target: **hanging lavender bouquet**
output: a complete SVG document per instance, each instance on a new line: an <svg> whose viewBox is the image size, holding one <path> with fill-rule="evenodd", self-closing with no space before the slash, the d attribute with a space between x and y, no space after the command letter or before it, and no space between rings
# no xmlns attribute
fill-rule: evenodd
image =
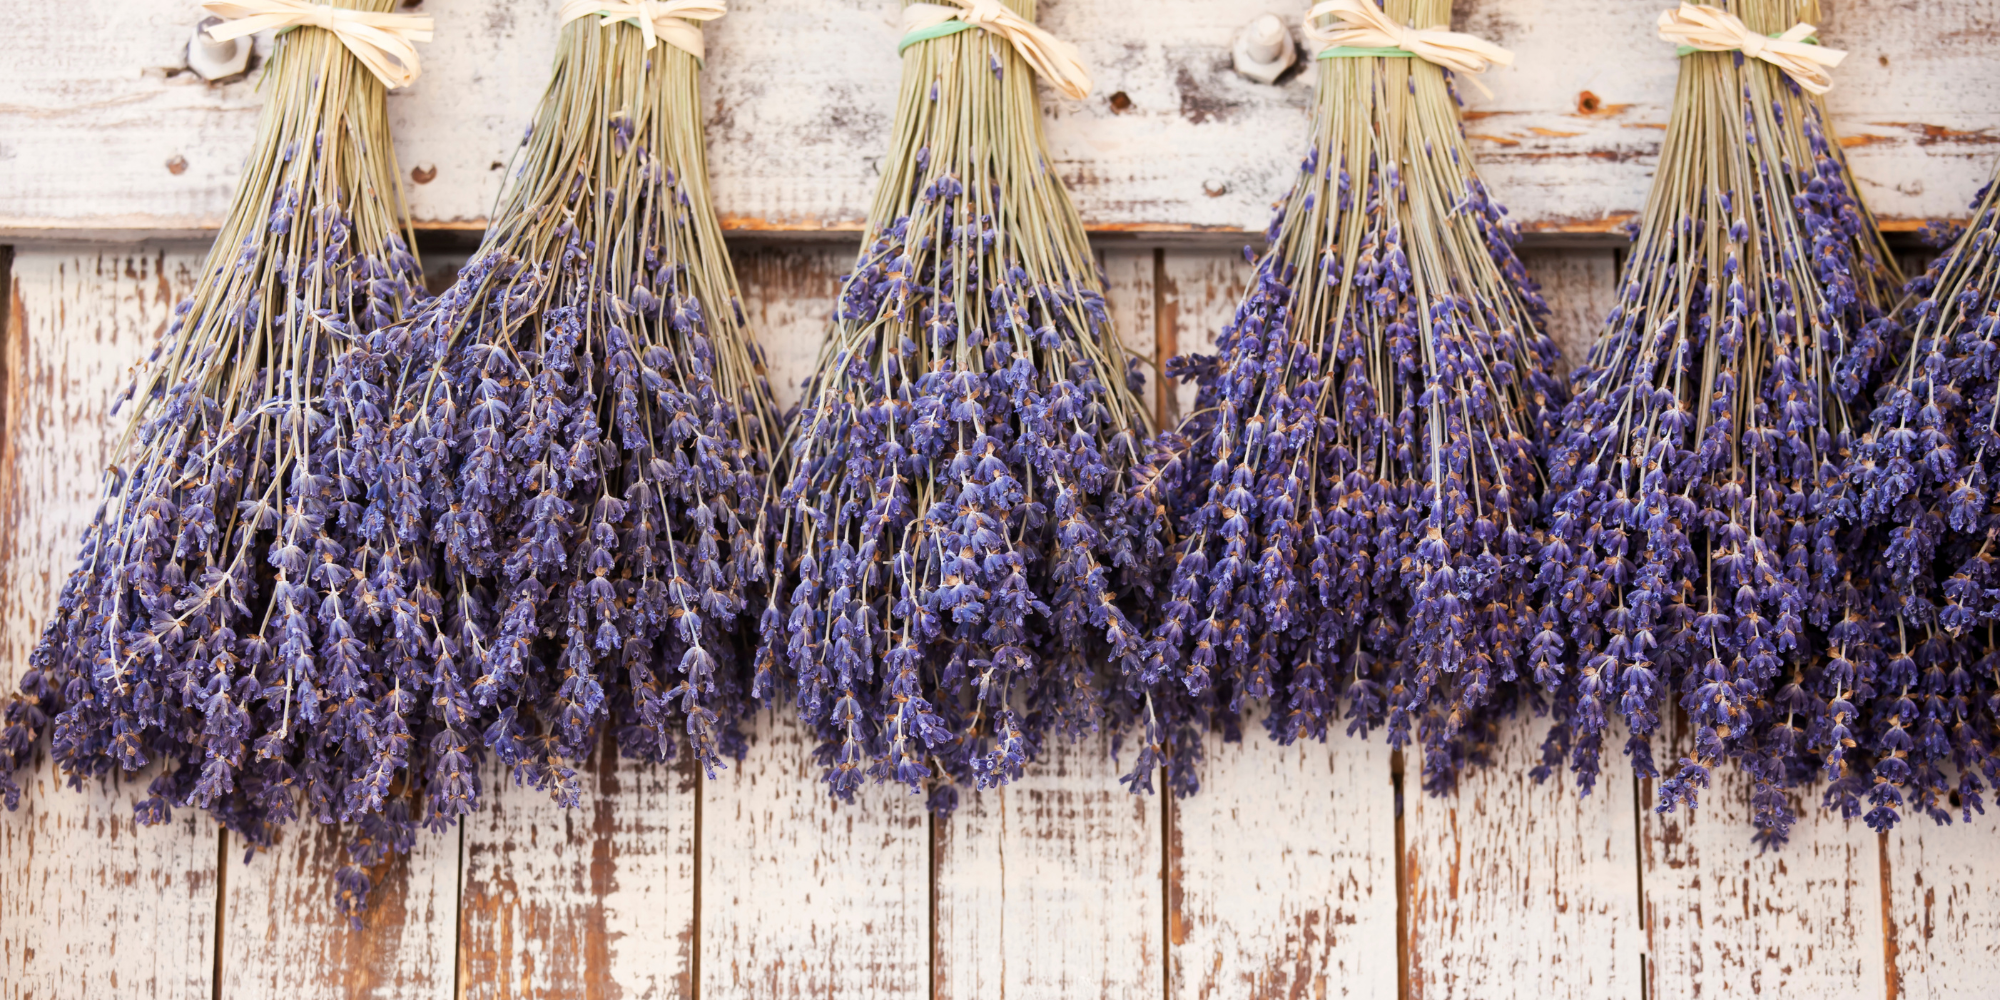
<svg viewBox="0 0 2000 1000"><path fill-rule="evenodd" d="M566 4L553 74L484 242L454 283L400 331L406 356L387 421L392 460L385 492L399 537L436 546L446 567L432 672L421 679L424 817L434 827L479 807L476 760L490 752L521 781L572 807L582 794L578 768L609 727L623 756L664 763L685 754L711 771L744 748L736 726L748 676L733 637L763 570L762 510L773 413L760 355L745 330L738 290L709 194L697 80L703 41L693 22L722 16L722 5L682 4L661 15L635 5L577 0Z"/></svg>
<svg viewBox="0 0 2000 1000"><path fill-rule="evenodd" d="M1173 373L1200 386L1193 413L1164 441L1181 513L1171 586L1154 633L1159 654L1152 667L1232 715L1253 698L1273 699L1266 723L1275 740L1322 739L1344 717L1356 733L1386 727L1391 744L1422 743L1427 787L1446 788L1487 725L1489 702L1512 705L1518 680L1559 671L1560 628L1536 599L1531 559L1541 490L1540 448L1563 401L1553 344L1539 328L1547 310L1512 249L1517 236L1477 176L1447 69L1477 72L1506 52L1440 28L1416 32L1412 51L1389 48L1406 22L1427 28L1450 20L1447 0L1336 0L1314 7L1307 32L1322 44L1311 145L1269 232L1270 245L1214 356L1178 358Z"/></svg>
<svg viewBox="0 0 2000 1000"><path fill-rule="evenodd" d="M438 607L430 559L379 529L378 443L384 330L404 316L422 291L385 112L385 88L413 79L418 65L406 41L352 52L343 34L301 26L278 37L263 83L267 100L244 174L192 297L176 306L164 338L112 412L125 414L96 513L85 531L80 564L63 586L0 735L0 791L13 809L20 793L11 772L30 764L39 733L50 731L52 756L73 783L159 765L137 815L142 823L164 823L175 806L201 808L253 845L264 845L301 811L323 822L357 821L348 857L364 866L407 838L409 813L380 747L410 752L397 720L413 704L404 678L426 668L409 626ZM342 14L397 36L428 40L429 19L386 14L391 0L354 0Z"/></svg>
<svg viewBox="0 0 2000 1000"><path fill-rule="evenodd" d="M1688 712L1695 739L1660 785L1660 809L1695 805L1715 766L1734 759L1750 774L1759 841L1781 843L1793 819L1783 791L1811 774L1815 758L1838 770L1854 724L1851 699L1872 683L1882 648L1872 617L1870 571L1849 553L1861 548L1838 521L1855 499L1840 475L1860 430L1853 407L1899 335L1887 311L1898 279L1873 219L1861 203L1819 96L1828 84L1824 67L1840 59L1807 40L1819 5L1811 0L1737 0L1727 11L1686 6L1661 16L1663 37L1688 43L1657 177L1625 268L1621 300L1573 382L1574 394L1551 464L1550 540L1542 569L1573 635L1573 669L1559 686L1548 760L1558 764L1564 751L1586 784L1598 769L1603 734L1614 711L1630 725L1626 751L1640 776L1656 777L1649 738L1676 701ZM1753 60L1738 50L1753 38L1766 55Z"/></svg>
<svg viewBox="0 0 2000 1000"><path fill-rule="evenodd" d="M1148 415L1139 400L1140 378L1109 327L1100 276L1080 221L1048 159L1030 65L1077 97L1089 87L1069 48L1032 26L1033 0L1016 0L971 31L970 10L924 4L907 6L904 70L892 147L857 267L845 280L819 368L793 420L773 557L782 581L763 617L755 690L766 700L789 695L822 742L819 752L833 794L848 798L869 778L931 791L933 808L952 809L960 786L999 784L1018 776L1055 733L1076 734L1117 718L1121 673L1139 656L1135 577L1147 559L1153 512L1125 502L1129 483L1142 472Z"/></svg>
<svg viewBox="0 0 2000 1000"><path fill-rule="evenodd" d="M1867 822L1879 830L1889 829L1910 806L1945 824L1955 806L1966 819L1983 810L1983 789L2000 783L2000 762L1989 754L2000 734L2000 647L1993 623L2000 615L2000 578L1993 543L2000 526L1992 495L2000 438L1996 436L1996 326L2000 326L2000 187L1990 182L1974 199L1972 221L1958 234L1939 233L1949 249L1905 288L1911 348L1883 382L1868 430L1855 448L1847 473L1859 502L1856 521L1874 526L1884 659L1872 674L1857 677L1834 719L1855 745L1843 754L1828 754L1829 801L1852 816L1868 800Z"/></svg>

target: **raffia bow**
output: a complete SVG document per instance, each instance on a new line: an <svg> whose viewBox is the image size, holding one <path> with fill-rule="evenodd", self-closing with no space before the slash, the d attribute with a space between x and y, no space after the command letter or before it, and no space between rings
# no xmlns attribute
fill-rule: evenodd
<svg viewBox="0 0 2000 1000"><path fill-rule="evenodd" d="M938 37L949 32L943 28L952 21L994 33L1006 39L1033 69L1069 97L1079 99L1089 96L1092 80L1074 45L1056 37L1020 15L1000 0L949 0L950 5L914 2L903 9L902 26L905 36L899 50L926 38Z"/></svg>
<svg viewBox="0 0 2000 1000"><path fill-rule="evenodd" d="M1823 95L1831 89L1832 81L1828 71L1846 57L1846 51L1826 48L1806 41L1817 31L1815 26L1802 23L1775 37L1754 32L1739 18L1717 7L1683 3L1679 8L1661 13L1658 22L1660 37L1695 50L1714 52L1741 51L1746 57L1764 61L1782 70L1802 88L1816 95Z"/></svg>
<svg viewBox="0 0 2000 1000"><path fill-rule="evenodd" d="M650 51L661 39L701 60L706 56L702 31L696 23L718 19L727 13L727 0L567 0L559 10L560 24L595 15L602 15L602 25L630 21L638 26L644 38L644 47Z"/></svg>
<svg viewBox="0 0 2000 1000"><path fill-rule="evenodd" d="M1312 7L1303 25L1304 34L1322 51L1338 48L1368 50L1394 49L1462 74L1480 74L1494 64L1511 67L1514 57L1509 50L1472 35L1450 31L1445 26L1417 29L1401 24L1368 0L1326 0ZM1318 18L1336 16L1341 22L1327 28L1318 27Z"/></svg>
<svg viewBox="0 0 2000 1000"><path fill-rule="evenodd" d="M369 11L307 3L302 0L205 0L201 9L225 20L206 29L208 36L216 41L229 41L265 30L295 27L313 27L329 31L389 90L414 82L422 71L413 42L430 42L434 22L430 16Z"/></svg>

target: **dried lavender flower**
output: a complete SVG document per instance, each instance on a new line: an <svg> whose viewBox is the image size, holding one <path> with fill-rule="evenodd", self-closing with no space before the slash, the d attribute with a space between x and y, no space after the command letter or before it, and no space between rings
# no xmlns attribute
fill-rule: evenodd
<svg viewBox="0 0 2000 1000"><path fill-rule="evenodd" d="M822 743L817 754L833 793L846 798L869 778L930 792L933 808L948 812L962 787L1003 783L1019 775L1056 733L1077 734L1127 717L1138 708L1120 700L1121 672L1135 668L1141 643L1130 580L1149 557L1149 513L1125 501L1148 428L1137 368L1113 336L1098 271L1079 218L1048 159L1032 72L1004 38L980 29L908 44L891 151L856 268L845 280L818 371L793 419L772 553L780 582L762 620L755 692L769 701L789 696ZM1013 9L1032 19L1033 0L1012 0Z"/></svg>
<svg viewBox="0 0 2000 1000"><path fill-rule="evenodd" d="M609 727L623 756L664 763L685 755L711 771L745 750L738 727L749 670L738 654L737 623L763 578L764 490L775 420L761 355L746 329L738 289L710 198L695 56L673 44L651 46L637 25L584 16L563 26L552 77L485 240L453 285L398 331L408 357L391 406L389 439L396 461L392 508L399 537L436 546L445 568L430 705L424 816L434 825L479 807L475 762L491 752L518 782L545 790L566 807L580 800L580 766Z"/></svg>
<svg viewBox="0 0 2000 1000"><path fill-rule="evenodd" d="M1159 442L1161 476L1145 490L1174 508L1179 532L1171 581L1153 629L1147 681L1168 679L1210 710L1233 716L1254 699L1271 699L1266 726L1279 742L1324 737L1345 718L1351 733L1385 727L1392 745L1422 744L1427 787L1449 788L1487 714L1519 703L1518 682L1548 674L1561 648L1533 586L1541 450L1563 402L1554 346L1540 328L1547 310L1513 250L1518 236L1477 176L1447 70L1418 58L1322 57L1308 153L1275 218L1251 285L1212 355L1178 358L1170 372L1199 386L1193 412ZM1425 28L1450 20L1445 0L1387 0L1386 15Z"/></svg>
<svg viewBox="0 0 2000 1000"><path fill-rule="evenodd" d="M1570 669L1553 691L1556 722L1545 748L1546 771L1566 757L1586 787L1597 774L1603 736L1613 711L1631 727L1626 749L1638 774L1656 778L1650 739L1662 715L1680 704L1693 724L1694 744L1660 781L1660 809L1695 805L1714 768L1733 759L1751 776L1758 838L1779 844L1793 820L1784 791L1812 773L1815 758L1838 770L1853 696L1873 681L1882 657L1865 568L1848 555L1858 544L1836 516L1853 501L1840 475L1858 432L1851 403L1867 389L1898 334L1888 312L1897 278L1874 221L1862 203L1821 101L1773 66L1735 52L1685 54L1659 170L1623 274L1621 300L1572 382L1574 394L1549 465L1553 486L1541 583L1557 595L1571 636ZM1738 0L1726 6L1757 32L1777 32L1819 17L1814 0Z"/></svg>
<svg viewBox="0 0 2000 1000"><path fill-rule="evenodd" d="M159 766L136 815L145 823L164 822L176 807L201 808L254 846L270 845L278 827L303 814L324 823L383 815L392 827L408 828L407 810L394 786L414 750L401 723L424 653L405 643L403 622L436 607L430 559L377 527L384 397L383 334L423 294L385 112L385 88L329 31L301 27L280 36L264 78L267 100L244 174L193 295L175 308L164 339L113 411L126 414L77 568L65 582L0 735L0 791L12 809L20 794L11 772L30 764L38 734L50 731L52 755L72 783ZM347 6L386 12L390 0L356 0Z"/></svg>
<svg viewBox="0 0 2000 1000"><path fill-rule="evenodd" d="M1907 287L1903 317L1910 343L1877 392L1869 426L1846 469L1851 492L1848 516L1871 529L1869 550L1878 582L1877 627L1895 653L1887 671L1848 698L1840 720L1854 744L1827 773L1836 783L1828 802L1853 815L1867 798L1869 824L1886 830L1910 807L1947 824L1955 811L1967 819L1984 808L1984 790L2000 781L2000 766L1989 750L2000 736L2000 675L1995 675L1995 619L2000 617L2000 580L1996 580L1994 542L2000 523L1991 491L2000 441L1995 432L1996 326L2000 326L2000 186L1990 182L1975 196L1971 221L1959 231L1935 233L1950 247Z"/></svg>

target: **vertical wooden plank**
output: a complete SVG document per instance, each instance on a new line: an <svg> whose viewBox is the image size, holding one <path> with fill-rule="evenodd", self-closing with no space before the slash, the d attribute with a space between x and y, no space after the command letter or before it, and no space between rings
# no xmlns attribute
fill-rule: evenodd
<svg viewBox="0 0 2000 1000"><path fill-rule="evenodd" d="M756 244L732 247L749 329L765 349L767 373L781 414L793 407L816 368L818 354L838 296L840 278L853 269L859 245L842 240L801 244Z"/></svg>
<svg viewBox="0 0 2000 1000"><path fill-rule="evenodd" d="M1561 996L1639 995L1644 951L1633 782L1614 762L1586 799L1563 774L1537 785L1529 773L1539 763L1546 722L1523 717L1503 725L1492 766L1470 770L1452 795L1434 799L1422 792L1413 755L1405 784L1406 825L1403 861L1410 909L1407 915L1410 989L1412 997L1478 997L1503 994ZM1523 256L1551 308L1547 330L1569 360L1582 356L1609 307L1617 284L1612 251L1575 249L1536 251Z"/></svg>
<svg viewBox="0 0 2000 1000"><path fill-rule="evenodd" d="M2000 883L1992 877L1996 861L2000 861L2000 825L1988 804L1988 814L1940 828L1924 817L1907 818L1885 838L1883 876L1887 881L1886 897L1892 918L1889 928L1890 953L1900 996L1938 1000L1972 1000L1995 993L1995 972L2000 969Z"/></svg>
<svg viewBox="0 0 2000 1000"><path fill-rule="evenodd" d="M333 874L345 860L341 828L307 821L285 829L274 847L245 862L243 840L229 835L225 856L220 997L232 1000L340 998L392 1000L454 1000L457 965L460 835L456 827L437 836L419 830L412 853L378 865L361 929L355 930L336 910Z"/></svg>
<svg viewBox="0 0 2000 1000"><path fill-rule="evenodd" d="M1794 796L1792 805L1804 815L1782 849L1762 853L1752 841L1750 783L1736 767L1719 768L1697 814L1682 810L1664 815L1653 812L1654 782L1640 782L1642 857L1650 958L1650 997L1661 1000L1701 996L1783 996L1791 999L1886 997L1881 850L1876 836L1859 820L1849 822L1819 809L1815 791ZM1693 741L1679 718L1667 722L1668 745L1654 748L1658 761L1673 761Z"/></svg>
<svg viewBox="0 0 2000 1000"><path fill-rule="evenodd" d="M1561 350L1563 373L1572 370L1585 358L1617 300L1618 282L1616 252L1609 249L1545 249L1521 251L1520 257L1533 279L1539 283L1551 312L1544 330Z"/></svg>
<svg viewBox="0 0 2000 1000"><path fill-rule="evenodd" d="M4 346L4 442L0 448L0 692L13 693L42 623L76 557L77 538L92 512L112 433L107 410L133 364L159 340L173 304L190 290L204 246L121 248L43 247L19 253L12 262ZM75 792L64 788L46 760L19 775L25 790L19 812L0 812L0 998L46 1000L123 995L206 999L212 994L219 833L210 819L186 809L162 827L138 828L130 806L152 774Z"/></svg>
<svg viewBox="0 0 2000 1000"><path fill-rule="evenodd" d="M851 805L830 798L813 757L813 740L788 710L760 715L750 755L740 766L702 783L701 968L700 996L705 1000L796 998L914 998L927 996L926 974L931 941L927 884L928 823L923 800L899 786L866 785Z"/></svg>
<svg viewBox="0 0 2000 1000"><path fill-rule="evenodd" d="M481 811L465 818L458 979L465 1000L528 998L691 998L695 934L695 787L690 770L622 760L607 741L590 760L579 808L562 810L542 791L514 785L495 764L485 775L488 798Z"/></svg>
<svg viewBox="0 0 2000 1000"><path fill-rule="evenodd" d="M1174 248L1165 252L1160 290L1160 328L1171 333L1173 355L1213 353L1221 329L1231 321L1253 271L1239 249L1227 250ZM1178 385L1169 398L1176 415L1190 412L1195 398L1195 388L1191 383Z"/></svg>
<svg viewBox="0 0 2000 1000"><path fill-rule="evenodd" d="M1558 997L1639 996L1643 948L1633 785L1627 773L1612 765L1589 797L1580 797L1564 774L1536 784L1529 772L1539 762L1546 721L1522 717L1502 724L1491 766L1467 770L1454 793L1434 798L1421 790L1414 753L1405 780L1405 877L1408 884L1410 992L1412 998L1479 998L1505 995Z"/></svg>
<svg viewBox="0 0 2000 1000"><path fill-rule="evenodd" d="M1071 743L1055 735L1044 756L1019 781L998 790L965 793L956 814L936 822L936 999L981 1000L991 997L1157 998L1163 993L1163 799L1131 794L1117 780L1121 772L1103 735Z"/></svg>
<svg viewBox="0 0 2000 1000"><path fill-rule="evenodd" d="M1156 286L1156 265L1160 252L1152 248L1121 245L1099 251L1100 264L1106 279L1105 295L1107 311L1117 336L1127 356L1136 360L1145 379L1141 400L1156 411L1155 402L1159 395L1158 386L1161 376L1157 339L1158 290Z"/></svg>
<svg viewBox="0 0 2000 1000"><path fill-rule="evenodd" d="M1396 797L1386 745L1335 734L1325 744L1302 742L1286 748L1271 743L1260 724L1251 724L1240 742L1207 741L1197 796L1173 804L1168 844L1167 928L1171 974L1169 996L1177 1000L1257 1000L1285 998L1395 998L1397 991Z"/></svg>

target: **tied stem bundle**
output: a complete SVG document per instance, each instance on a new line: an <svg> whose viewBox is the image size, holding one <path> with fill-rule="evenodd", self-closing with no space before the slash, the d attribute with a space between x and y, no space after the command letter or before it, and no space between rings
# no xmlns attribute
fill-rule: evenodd
<svg viewBox="0 0 2000 1000"><path fill-rule="evenodd" d="M1253 698L1273 701L1265 725L1275 740L1322 739L1344 714L1351 732L1386 727L1392 745L1422 744L1427 787L1443 789L1486 739L1492 710L1518 702L1517 680L1559 669L1553 613L1540 608L1530 566L1543 478L1538 461L1565 397L1552 373L1557 351L1540 327L1547 310L1513 250L1517 235L1477 177L1447 70L1423 59L1364 56L1320 60L1310 148L1269 232L1270 244L1214 355L1177 358L1170 373L1199 385L1194 411L1162 440L1179 530L1171 583L1154 635L1164 672L1211 708L1234 716ZM1387 0L1381 15L1426 26L1449 21L1446 0Z"/></svg>
<svg viewBox="0 0 2000 1000"><path fill-rule="evenodd" d="M748 671L736 659L735 624L763 574L762 513L773 413L759 351L748 336L733 273L710 197L694 54L628 21L578 15L563 26L551 78L486 238L454 283L406 326L408 355L391 416L398 463L392 488L399 532L439 548L445 567L435 680L425 697L438 708L430 738L451 763L430 776L430 817L441 823L479 806L475 759L489 752L521 782L574 807L582 794L578 768L609 731L623 756L662 763L686 754L710 772L745 749L737 728Z"/></svg>
<svg viewBox="0 0 2000 1000"><path fill-rule="evenodd" d="M933 809L951 810L961 787L1017 778L1053 731L1081 734L1119 710L1120 677L1140 655L1127 577L1146 561L1151 512L1124 503L1130 481L1144 472L1140 443L1148 431L1137 368L1113 335L1094 258L1077 214L1050 164L1030 67L1005 37L981 28L907 43L893 143L857 267L844 281L828 342L792 425L773 556L782 581L762 619L756 685L761 698L793 696L802 720L817 732L832 793L848 798L869 778L930 792ZM1032 0L1012 7L1031 20Z"/></svg>
<svg viewBox="0 0 2000 1000"><path fill-rule="evenodd" d="M52 756L73 783L161 764L137 813L141 823L164 823L175 806L201 808L253 845L264 846L300 812L320 822L356 823L348 848L348 876L410 842L412 802L397 780L427 752L409 737L424 715L414 696L429 668L416 623L438 610L431 561L383 529L380 426L385 334L423 291L386 119L384 86L331 31L302 27L278 38L263 84L267 97L246 169L192 297L176 306L164 339L113 412L127 413L81 554L35 649L0 743L0 786L11 809L20 794L10 773L29 763L37 734L52 727ZM391 0L361 0L351 6L386 11Z"/></svg>
<svg viewBox="0 0 2000 1000"><path fill-rule="evenodd" d="M1822 103L1778 67L1735 51L1685 54L1657 176L1624 271L1620 301L1572 382L1574 395L1549 469L1554 487L1542 573L1559 598L1573 640L1572 669L1558 689L1543 774L1566 754L1586 788L1598 770L1603 736L1614 711L1631 727L1626 749L1641 776L1656 777L1649 738L1676 702L1687 711L1695 740L1661 783L1659 809L1695 804L1714 767L1737 760L1751 778L1759 841L1780 844L1794 819L1783 791L1819 765L1843 774L1853 697L1871 684L1883 648L1855 538L1836 517L1854 501L1840 473L1860 432L1852 403L1868 389L1899 334L1887 311L1898 279L1874 220L1862 204ZM1728 8L1755 32L1769 35L1817 18L1813 0L1739 0Z"/></svg>
<svg viewBox="0 0 2000 1000"><path fill-rule="evenodd" d="M1910 807L1948 824L1954 805L1967 821L1983 808L1983 789L2000 785L2000 760L1991 755L2000 734L2000 653L1993 623L2000 618L2000 572L1996 571L1995 537L2000 537L2000 510L1994 506L1993 486L2000 456L1996 386L2000 366L2000 184L1989 183L1972 202L1973 219L1959 234L1936 233L1949 249L1905 289L1910 349L1887 377L1847 473L1859 500L1858 522L1874 527L1871 551L1880 551L1881 628L1892 654L1842 706L1837 723L1853 741L1829 799L1851 815L1867 797L1869 825L1887 831Z"/></svg>

